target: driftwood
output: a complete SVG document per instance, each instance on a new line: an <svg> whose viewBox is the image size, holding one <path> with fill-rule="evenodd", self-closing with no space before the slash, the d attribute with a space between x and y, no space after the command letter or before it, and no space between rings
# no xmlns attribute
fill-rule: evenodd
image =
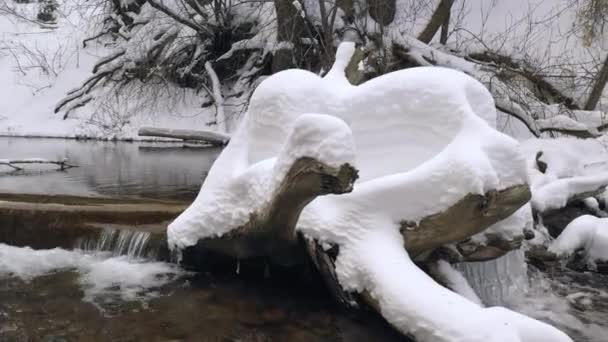
<svg viewBox="0 0 608 342"><path fill-rule="evenodd" d="M450 243L463 241L469 237L483 231L491 225L508 217L531 199L530 188L526 185L518 185L499 191L491 191L483 195L469 194L445 211L426 217L417 224L410 222L402 222L401 232L404 237L405 247L410 255L414 258L426 252L430 252L443 245Z"/></svg>
<svg viewBox="0 0 608 342"><path fill-rule="evenodd" d="M229 142L230 138L228 135L216 132L197 130L175 129L169 129L146 127L142 127L138 132L138 136L157 137L179 139L187 141L198 141L205 142L214 146L224 146Z"/></svg>
<svg viewBox="0 0 608 342"><path fill-rule="evenodd" d="M31 158L27 159L0 159L0 164L11 168L16 171L20 171L25 169L16 165L29 164L52 164L60 166L59 170L65 170L70 168L77 167L76 165L69 164L67 159L59 160L59 161L43 159L39 158Z"/></svg>

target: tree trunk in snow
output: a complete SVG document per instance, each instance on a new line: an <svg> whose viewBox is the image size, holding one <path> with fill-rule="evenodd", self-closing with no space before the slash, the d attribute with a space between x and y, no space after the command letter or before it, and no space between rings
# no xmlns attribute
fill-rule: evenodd
<svg viewBox="0 0 608 342"><path fill-rule="evenodd" d="M227 144L230 139L230 136L224 134L215 132L198 130L174 129L170 129L147 127L141 127L138 132L138 136L155 137L159 137L177 139L188 141L198 141L207 143L214 146L222 146Z"/></svg>
<svg viewBox="0 0 608 342"><path fill-rule="evenodd" d="M396 0L376 0L372 1L368 1L369 10L368 8L370 17L376 21L379 25L386 26L393 22L395 16L396 8Z"/></svg>
<svg viewBox="0 0 608 342"><path fill-rule="evenodd" d="M584 109L587 110L594 110L599 102L607 82L608 82L608 55L604 61L603 65L599 73L594 82L592 90L586 103Z"/></svg>
<svg viewBox="0 0 608 342"><path fill-rule="evenodd" d="M440 44L444 45L447 44L449 30L449 26L451 15L451 11L448 11L448 12L441 27L440 40Z"/></svg>
<svg viewBox="0 0 608 342"><path fill-rule="evenodd" d="M511 215L531 199L530 188L526 185L518 185L499 191L491 191L483 195L469 194L445 211L424 218L418 224L411 222L401 222L401 232L404 237L405 247L412 259L431 251L445 244L461 242L471 236L481 232L491 225L504 219Z"/></svg>
<svg viewBox="0 0 608 342"><path fill-rule="evenodd" d="M448 21L454 0L441 0L440 4L437 7L424 30L419 34L418 39L425 43L429 43L433 38L437 32L442 26L445 22L447 17Z"/></svg>
<svg viewBox="0 0 608 342"><path fill-rule="evenodd" d="M296 66L295 54L297 53L300 39L305 31L305 24L300 12L294 5L292 0L274 0L278 28L277 35L279 46L274 54L272 64L272 72L274 73L291 68Z"/></svg>
<svg viewBox="0 0 608 342"><path fill-rule="evenodd" d="M279 264L286 265L300 262L305 251L300 247L295 230L295 226L304 207L317 197L329 194L340 194L350 192L357 177L357 171L350 165L344 164L337 168L327 165L312 158L306 158L296 160L272 197L268 205L260 211L250 213L250 221L243 225L234 229L218 238L208 238L200 240L194 247L187 248L185 254L193 253L198 256L212 254L239 260L261 257L268 257Z"/></svg>

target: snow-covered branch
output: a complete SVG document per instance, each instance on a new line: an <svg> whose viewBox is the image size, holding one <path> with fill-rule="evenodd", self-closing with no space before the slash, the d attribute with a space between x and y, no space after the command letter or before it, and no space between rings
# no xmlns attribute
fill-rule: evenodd
<svg viewBox="0 0 608 342"><path fill-rule="evenodd" d="M176 129L168 129L148 127L141 127L138 132L138 136L168 138L185 140L186 141L198 141L208 143L215 146L221 146L225 145L229 142L230 138L228 135L216 132L196 130Z"/></svg>
<svg viewBox="0 0 608 342"><path fill-rule="evenodd" d="M228 133L227 124L227 118L224 112L224 101L221 90L221 84L217 75L210 62L207 61L204 66L211 81L213 98L216 109L216 120L218 125L223 133Z"/></svg>
<svg viewBox="0 0 608 342"><path fill-rule="evenodd" d="M23 170L24 168L17 165L32 164L53 164L59 166L59 170L63 170L71 168L76 167L76 165L69 164L68 159L58 160L51 160L40 158L29 158L25 159L0 159L0 164L11 168L17 171Z"/></svg>

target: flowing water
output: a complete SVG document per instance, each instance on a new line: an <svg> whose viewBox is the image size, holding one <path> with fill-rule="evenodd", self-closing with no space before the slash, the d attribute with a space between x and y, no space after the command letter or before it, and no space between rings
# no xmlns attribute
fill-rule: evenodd
<svg viewBox="0 0 608 342"><path fill-rule="evenodd" d="M156 261L154 249L149 246L150 233L114 230L107 228L98 239L78 241L73 250L37 250L8 246L0 243L0 342L19 341L256 341L405 341L402 337L375 315L365 312L351 313L336 305L326 293L295 282L287 282L272 276L244 282L235 275L218 277L187 272L175 265ZM102 196L133 196L164 199L192 199L197 193L206 173L219 153L219 149L180 148L182 144L102 142L44 139L0 138L0 158L40 158L60 160L66 158L78 167L60 173L53 167L34 165L18 172L0 166L0 193L21 193Z"/></svg>
<svg viewBox="0 0 608 342"><path fill-rule="evenodd" d="M336 306L327 295L301 284L272 278L244 282L236 277L189 273L175 265L156 261L154 250L149 247L150 234L143 232L119 231L107 228L98 239L81 241L70 251L57 249L37 251L0 244L0 342L17 341L325 341L405 341L402 337L374 315L363 312L353 313ZM43 167L32 167L25 171L0 170L0 192L102 196L135 196L165 199L190 199L195 196L207 171L219 153L218 149L182 148L175 144L157 143L124 143L37 139L0 138L0 158L26 158L67 159L80 167L61 172ZM561 267L546 274L526 265L522 252L516 252L494 261L459 265L460 270L486 305L503 305L553 324L568 332L576 341L608 342L608 276L570 271Z"/></svg>
<svg viewBox="0 0 608 342"><path fill-rule="evenodd" d="M377 317L363 312L354 314L336 306L326 295L294 283L286 284L279 279L270 278L263 280L243 282L235 277L216 278L210 275L187 272L175 265L154 261L146 250L147 233L127 233L107 229L95 244L91 241L80 243L74 251L58 250L33 250L0 244L0 341L252 341L405 341L402 337Z"/></svg>
<svg viewBox="0 0 608 342"><path fill-rule="evenodd" d="M504 306L549 323L563 330L578 342L608 342L608 276L595 273L572 271L563 266L552 269L550 273L542 272L532 266L527 266L523 251L514 251L496 260L474 263L465 263L456 265L483 302L489 306Z"/></svg>

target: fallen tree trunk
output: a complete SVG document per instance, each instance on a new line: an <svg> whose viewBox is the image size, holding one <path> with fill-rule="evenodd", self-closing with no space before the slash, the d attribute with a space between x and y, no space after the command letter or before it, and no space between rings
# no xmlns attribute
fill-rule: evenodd
<svg viewBox="0 0 608 342"><path fill-rule="evenodd" d="M460 242L471 236L483 231L491 225L508 217L530 200L531 194L528 185L518 185L499 191L490 191L484 195L470 194L443 212L431 215L421 220L419 224L408 222L402 222L401 230L405 243L405 248L413 259L426 252L430 252L443 245L455 242Z"/></svg>
<svg viewBox="0 0 608 342"><path fill-rule="evenodd" d="M142 127L138 132L138 136L157 137L179 139L187 141L198 141L207 143L214 146L224 146L229 142L230 138L228 135L216 132L197 130L175 129L170 129L147 127Z"/></svg>
<svg viewBox="0 0 608 342"><path fill-rule="evenodd" d="M305 259L305 252L297 238L295 227L303 208L317 197L329 194L342 194L352 191L354 182L358 177L357 170L348 164L343 164L338 168L327 165L312 158L304 157L295 161L271 198L269 204L258 212L251 212L249 222L219 237L212 237L199 240L195 246L186 248L184 252L184 263L198 266L205 261L210 254L219 257L226 257L239 260L261 257L267 257L278 264L285 265L300 263Z"/></svg>
<svg viewBox="0 0 608 342"><path fill-rule="evenodd" d="M67 159L60 160L58 161L39 158L30 158L26 159L0 159L0 165L4 165L10 167L16 171L20 171L24 169L16 165L29 164L52 164L57 165L61 168L58 170L63 170L75 167L78 167L75 165L69 164Z"/></svg>

